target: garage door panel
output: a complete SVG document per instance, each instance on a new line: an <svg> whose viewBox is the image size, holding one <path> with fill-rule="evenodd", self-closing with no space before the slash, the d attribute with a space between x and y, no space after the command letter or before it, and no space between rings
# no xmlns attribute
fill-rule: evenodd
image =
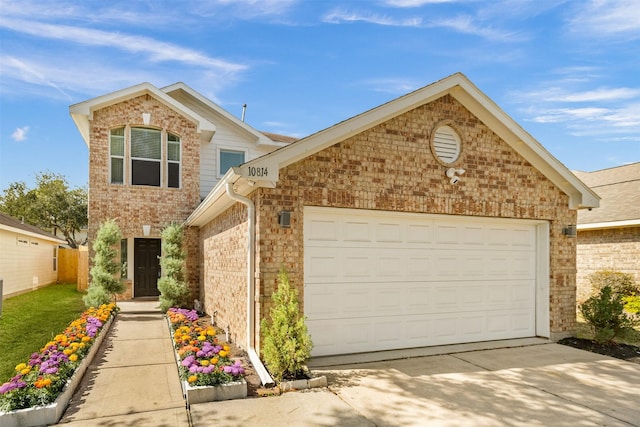
<svg viewBox="0 0 640 427"><path fill-rule="evenodd" d="M522 337L535 335L536 234L535 226L511 220L503 223L486 219L407 214L328 208L305 208L305 313L314 344L313 356Z"/></svg>

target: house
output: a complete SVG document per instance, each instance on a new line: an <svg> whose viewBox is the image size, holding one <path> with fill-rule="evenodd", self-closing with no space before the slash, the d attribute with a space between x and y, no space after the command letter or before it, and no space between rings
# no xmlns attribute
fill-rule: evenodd
<svg viewBox="0 0 640 427"><path fill-rule="evenodd" d="M613 270L631 274L640 283L640 162L591 172L576 171L573 173L602 198L598 209L578 211L577 234L577 298L580 303L590 297L591 287L588 276L598 270Z"/></svg>
<svg viewBox="0 0 640 427"><path fill-rule="evenodd" d="M57 282L58 276L58 255L59 246L66 244L65 240L56 237L37 227L27 224L22 221L0 212L0 280L2 280L1 293L3 299L36 289Z"/></svg>
<svg viewBox="0 0 640 427"><path fill-rule="evenodd" d="M252 355L260 350L260 320L268 315L279 269L284 266L297 289L314 345L313 356L538 336L560 339L575 328L576 239L565 234L576 222L578 209L598 207L598 197L463 75L458 73L297 141L279 141L248 126L181 83L160 90L147 83L69 107L72 115L90 150L89 240L103 219L116 217L124 233L123 255L134 268L134 296L145 295L153 285L138 285L137 271L145 268L150 240L158 240L160 228L170 221L183 221L187 228L188 278L194 292L206 309ZM245 156L221 162L222 150L243 151Z"/></svg>

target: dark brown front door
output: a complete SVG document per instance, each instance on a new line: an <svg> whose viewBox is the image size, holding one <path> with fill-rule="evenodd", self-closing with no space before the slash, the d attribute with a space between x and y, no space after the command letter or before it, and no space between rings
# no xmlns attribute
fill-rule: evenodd
<svg viewBox="0 0 640 427"><path fill-rule="evenodd" d="M157 287L157 282L161 272L160 267L161 243L161 239L135 239L134 244L134 261L135 265L134 282L134 297L155 296L159 296L159 291Z"/></svg>

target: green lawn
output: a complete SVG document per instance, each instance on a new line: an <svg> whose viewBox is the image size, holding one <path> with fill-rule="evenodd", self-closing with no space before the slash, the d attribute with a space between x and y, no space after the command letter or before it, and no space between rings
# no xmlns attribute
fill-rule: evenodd
<svg viewBox="0 0 640 427"><path fill-rule="evenodd" d="M40 350L40 348L56 335L63 332L65 328L86 309L82 300L83 293L76 290L76 284L56 284L3 300L0 321L0 385L14 375L14 367L21 362L27 362L31 354Z"/></svg>

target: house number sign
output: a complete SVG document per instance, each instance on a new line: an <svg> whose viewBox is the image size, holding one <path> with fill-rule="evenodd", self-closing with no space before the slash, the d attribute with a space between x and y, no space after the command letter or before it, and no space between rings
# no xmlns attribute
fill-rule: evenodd
<svg viewBox="0 0 640 427"><path fill-rule="evenodd" d="M249 180L256 181L262 181L277 182L279 177L279 168L277 164L264 163L264 164L243 165L233 168L235 173Z"/></svg>

